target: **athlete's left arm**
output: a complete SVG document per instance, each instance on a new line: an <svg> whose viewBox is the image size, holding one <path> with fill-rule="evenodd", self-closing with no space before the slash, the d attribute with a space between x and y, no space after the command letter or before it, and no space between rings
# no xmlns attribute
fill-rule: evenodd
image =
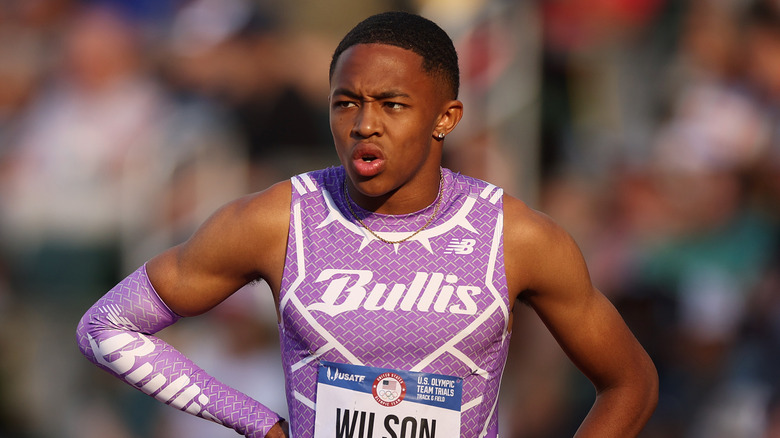
<svg viewBox="0 0 780 438"><path fill-rule="evenodd" d="M531 209L516 199L505 196L505 226L504 239L508 281L512 297L525 302L533 308L572 361L593 383L597 393L594 405L578 430L576 437L621 438L637 436L649 419L657 404L658 378L652 361L626 325L618 312L608 299L593 286L581 251L570 235L546 216Z"/></svg>

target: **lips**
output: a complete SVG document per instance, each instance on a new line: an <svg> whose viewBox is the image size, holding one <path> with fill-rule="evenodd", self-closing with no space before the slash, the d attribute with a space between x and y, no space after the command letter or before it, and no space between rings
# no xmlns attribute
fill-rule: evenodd
<svg viewBox="0 0 780 438"><path fill-rule="evenodd" d="M374 144L365 143L363 144L359 144L354 150L351 158L352 160L352 164L357 174L363 177L373 177L383 170L385 163L385 158L381 148Z"/></svg>

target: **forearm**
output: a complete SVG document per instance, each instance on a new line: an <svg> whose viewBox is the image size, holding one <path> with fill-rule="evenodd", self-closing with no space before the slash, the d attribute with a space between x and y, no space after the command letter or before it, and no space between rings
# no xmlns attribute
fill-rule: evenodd
<svg viewBox="0 0 780 438"><path fill-rule="evenodd" d="M179 317L167 308L154 291L146 275L145 268L141 267L111 290L86 312L77 327L77 338L80 350L89 360L138 389L162 402L181 410L232 428L244 436L257 438L262 437L280 420L279 416L255 400L215 379L170 345L152 335L177 321Z"/></svg>
<svg viewBox="0 0 780 438"><path fill-rule="evenodd" d="M656 406L657 400L657 386L653 384L654 380L650 379L639 388L613 388L602 391L596 396L596 401L575 435L575 438L629 438L638 436L651 416Z"/></svg>

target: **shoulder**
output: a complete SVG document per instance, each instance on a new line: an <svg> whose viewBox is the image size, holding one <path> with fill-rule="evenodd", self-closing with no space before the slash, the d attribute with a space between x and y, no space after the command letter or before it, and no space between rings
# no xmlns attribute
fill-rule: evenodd
<svg viewBox="0 0 780 438"><path fill-rule="evenodd" d="M185 247L192 247L231 259L239 258L249 260L257 259L257 255L265 253L258 248L282 247L286 243L291 197L291 182L287 180L275 184L265 190L240 197L225 204L213 213L185 244Z"/></svg>
<svg viewBox="0 0 780 438"><path fill-rule="evenodd" d="M290 209L292 193L292 184L290 179L277 183L262 191L250 194L235 200L227 204L215 214L215 218L223 232L221 236L236 255L256 260L262 266L277 266L278 260L284 253L286 246L290 216ZM268 268L262 268L261 272L264 276L268 275ZM274 254L275 257L265 260Z"/></svg>
<svg viewBox="0 0 780 438"><path fill-rule="evenodd" d="M227 204L235 209L235 213L244 215L248 218L257 218L268 219L271 217L283 217L288 214L291 200L292 188L292 183L289 179L277 183L262 191L250 194L236 200L232 204Z"/></svg>
<svg viewBox="0 0 780 438"><path fill-rule="evenodd" d="M273 234L274 228L284 224L282 231L286 231L286 225L289 219L289 213L291 198L291 191L292 185L290 179L275 184L265 190L246 195L229 202L216 211L208 221L221 223L237 232L250 233L245 236L254 236L265 237Z"/></svg>
<svg viewBox="0 0 780 438"><path fill-rule="evenodd" d="M519 246L545 247L562 239L566 240L570 237L567 232L546 214L532 208L522 201L509 195L504 194L503 199L504 208L505 226L504 230L505 240L510 247Z"/></svg>
<svg viewBox="0 0 780 438"><path fill-rule="evenodd" d="M525 292L541 293L548 290L551 283L571 275L581 276L587 274L582 255L577 244L569 233L549 216L530 207L519 199L504 194L504 247L508 278L510 282L510 287L516 295Z"/></svg>

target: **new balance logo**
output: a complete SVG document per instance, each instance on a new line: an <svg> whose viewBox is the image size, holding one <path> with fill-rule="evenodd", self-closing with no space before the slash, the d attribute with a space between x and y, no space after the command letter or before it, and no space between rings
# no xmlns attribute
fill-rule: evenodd
<svg viewBox="0 0 780 438"><path fill-rule="evenodd" d="M466 255L471 253L474 251L474 247L476 243L476 239L463 239L453 238L449 243L445 249L444 254L451 254Z"/></svg>

